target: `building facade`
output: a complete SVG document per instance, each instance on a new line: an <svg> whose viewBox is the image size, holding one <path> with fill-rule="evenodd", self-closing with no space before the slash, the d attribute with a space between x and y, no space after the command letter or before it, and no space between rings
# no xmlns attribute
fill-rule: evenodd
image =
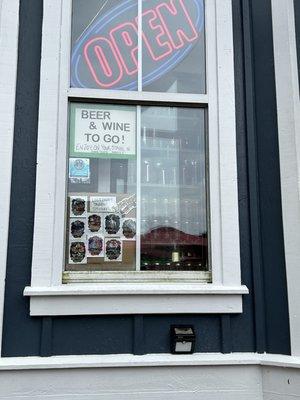
<svg viewBox="0 0 300 400"><path fill-rule="evenodd" d="M1 92L1 157L4 161L0 184L3 201L0 254L1 398L45 398L162 399L286 399L300 397L300 326L298 285L300 252L299 151L299 81L300 3L296 0L187 0L161 1L1 0L0 4ZM195 332L194 354L171 354L171 329L184 325Z"/></svg>

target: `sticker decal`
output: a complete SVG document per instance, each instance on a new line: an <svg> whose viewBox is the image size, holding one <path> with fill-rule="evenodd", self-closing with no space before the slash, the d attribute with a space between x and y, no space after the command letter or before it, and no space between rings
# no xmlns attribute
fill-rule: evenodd
<svg viewBox="0 0 300 400"><path fill-rule="evenodd" d="M70 233L73 238L80 238L84 235L85 231L85 220L83 219L71 219L70 222Z"/></svg>
<svg viewBox="0 0 300 400"><path fill-rule="evenodd" d="M122 241L118 238L106 238L105 243L105 261L122 261Z"/></svg>
<svg viewBox="0 0 300 400"><path fill-rule="evenodd" d="M87 197L85 196L71 196L70 199L70 216L73 217L81 216L85 216L86 215L87 207Z"/></svg>
<svg viewBox="0 0 300 400"><path fill-rule="evenodd" d="M101 226L101 216L96 214L92 214L88 216L88 227L91 232L97 232L100 230Z"/></svg>
<svg viewBox="0 0 300 400"><path fill-rule="evenodd" d="M93 235L88 238L88 257L98 257L103 256L103 246L104 248L103 238L97 235Z"/></svg>
<svg viewBox="0 0 300 400"><path fill-rule="evenodd" d="M70 257L69 262L75 264L75 263L79 263L81 264L86 263L86 249L85 242L81 241L75 241L70 243L69 256Z"/></svg>
<svg viewBox="0 0 300 400"><path fill-rule="evenodd" d="M132 239L134 239L136 234L136 220L131 218L129 219L124 219L122 223L122 232L125 240Z"/></svg>
<svg viewBox="0 0 300 400"><path fill-rule="evenodd" d="M118 233L120 229L120 216L115 214L109 214L105 216L105 229L107 233L107 234L114 235Z"/></svg>

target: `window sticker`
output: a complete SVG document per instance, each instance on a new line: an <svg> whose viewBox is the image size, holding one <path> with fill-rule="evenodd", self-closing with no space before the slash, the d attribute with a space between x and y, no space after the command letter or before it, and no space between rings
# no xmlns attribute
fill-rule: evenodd
<svg viewBox="0 0 300 400"><path fill-rule="evenodd" d="M87 208L87 196L70 196L70 215L71 217L86 216Z"/></svg>
<svg viewBox="0 0 300 400"><path fill-rule="evenodd" d="M122 228L123 240L135 240L136 232L136 220L132 218L126 218L122 219Z"/></svg>
<svg viewBox="0 0 300 400"><path fill-rule="evenodd" d="M105 238L105 261L110 261L108 262L117 261L122 261L122 242L120 238L121 237L115 237L111 238Z"/></svg>
<svg viewBox="0 0 300 400"><path fill-rule="evenodd" d="M87 158L70 158L69 161L69 178L70 182L74 184L78 183L89 184L90 182L90 160Z"/></svg>
<svg viewBox="0 0 300 400"><path fill-rule="evenodd" d="M90 212L106 212L115 211L117 206L116 197L114 196L90 196Z"/></svg>
<svg viewBox="0 0 300 400"><path fill-rule="evenodd" d="M81 238L85 235L86 220L81 218L82 219L76 218L70 218L70 232L71 238Z"/></svg>
<svg viewBox="0 0 300 400"><path fill-rule="evenodd" d="M121 219L119 215L115 214L107 214L105 217L105 230L106 234L111 235L115 235L119 233L121 226Z"/></svg>
<svg viewBox="0 0 300 400"><path fill-rule="evenodd" d="M86 245L84 241L70 241L69 252L69 263L72 264L85 264L87 263L86 252Z"/></svg>
<svg viewBox="0 0 300 400"><path fill-rule="evenodd" d="M101 228L102 220L101 215L92 213L88 217L88 228L90 232L99 232Z"/></svg>
<svg viewBox="0 0 300 400"><path fill-rule="evenodd" d="M88 244L88 252L87 256L90 257L103 257L104 255L104 239L102 236L93 234L94 235L89 235L88 238L87 242Z"/></svg>

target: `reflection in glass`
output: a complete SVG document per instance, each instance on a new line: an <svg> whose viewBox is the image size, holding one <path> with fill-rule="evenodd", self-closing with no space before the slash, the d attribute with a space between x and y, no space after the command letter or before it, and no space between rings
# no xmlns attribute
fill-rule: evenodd
<svg viewBox="0 0 300 400"><path fill-rule="evenodd" d="M206 187L205 132L205 110L200 108L136 106L73 102L70 106L69 164L66 235L66 271L135 271L140 269L144 271L206 271L208 267L208 257ZM140 121L140 141L141 147L137 149L136 136L136 120ZM141 218L137 220L137 206ZM141 112L141 116L137 119L137 112Z"/></svg>
<svg viewBox="0 0 300 400"><path fill-rule="evenodd" d="M88 88L128 90L137 90L138 60L138 31L137 26L138 0L73 0L72 5L72 36L71 59L71 87Z"/></svg>
<svg viewBox="0 0 300 400"><path fill-rule="evenodd" d="M141 140L142 144L141 155L142 168L141 177L141 270L207 270L207 244L206 199L205 144L204 110L198 109L159 107L143 107L141 119Z"/></svg>
<svg viewBox="0 0 300 400"><path fill-rule="evenodd" d="M165 2L158 0L143 0L143 7L142 21L143 41L142 53L143 91L182 93L205 93L205 46L204 23L204 4L203 0L192 0Z"/></svg>

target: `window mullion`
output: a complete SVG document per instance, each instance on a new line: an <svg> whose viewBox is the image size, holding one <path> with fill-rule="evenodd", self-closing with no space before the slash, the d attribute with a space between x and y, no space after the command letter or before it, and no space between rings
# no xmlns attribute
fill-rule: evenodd
<svg viewBox="0 0 300 400"><path fill-rule="evenodd" d="M151 103L155 103L159 102L160 104L165 103L169 105L180 105L206 107L208 106L208 94L195 94L173 93L164 93L150 92L127 91L123 90L118 91L116 90L89 89L75 88L70 88L68 91L68 96L70 101L79 99L83 100L86 99L98 101L106 100L125 101L129 101L139 103L147 102Z"/></svg>
<svg viewBox="0 0 300 400"><path fill-rule="evenodd" d="M138 271L140 270L141 250L141 133L140 135L141 129L141 106L137 106L137 114L136 135L137 133L136 140L136 161L137 169L136 180L137 184L136 191L137 189L136 196L136 270Z"/></svg>
<svg viewBox="0 0 300 400"><path fill-rule="evenodd" d="M138 0L138 91L140 92L143 90L142 85L142 0Z"/></svg>

